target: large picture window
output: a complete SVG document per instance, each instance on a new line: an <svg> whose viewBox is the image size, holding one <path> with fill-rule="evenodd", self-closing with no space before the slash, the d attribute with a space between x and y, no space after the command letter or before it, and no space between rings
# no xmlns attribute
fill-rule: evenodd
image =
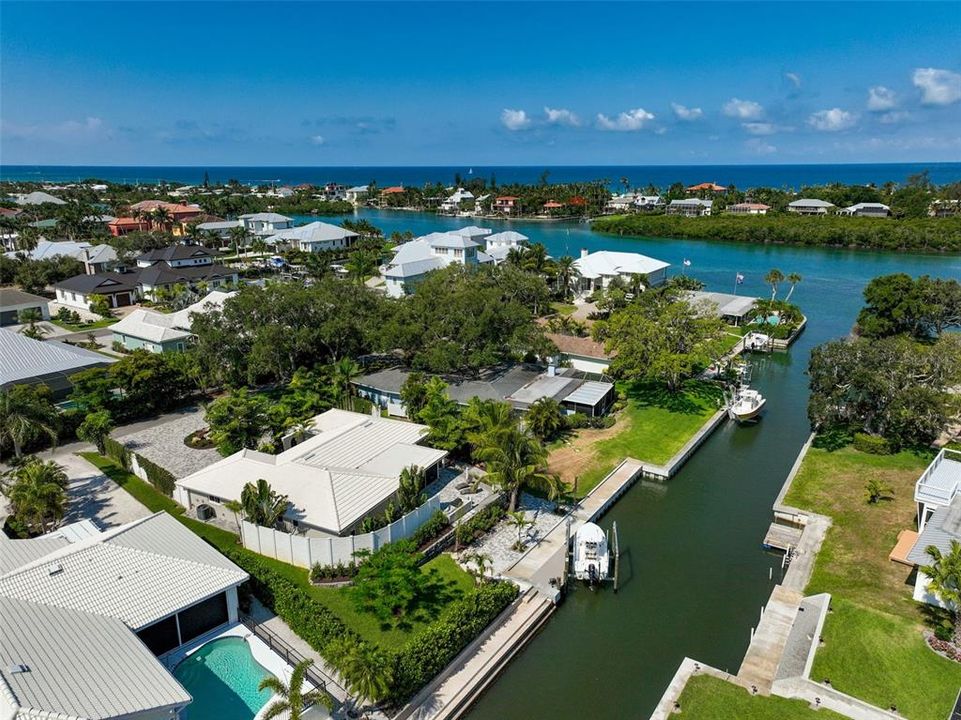
<svg viewBox="0 0 961 720"><path fill-rule="evenodd" d="M228 621L228 612L226 594L220 593L179 613L178 617L180 625L181 642L185 643L218 626L222 625Z"/></svg>

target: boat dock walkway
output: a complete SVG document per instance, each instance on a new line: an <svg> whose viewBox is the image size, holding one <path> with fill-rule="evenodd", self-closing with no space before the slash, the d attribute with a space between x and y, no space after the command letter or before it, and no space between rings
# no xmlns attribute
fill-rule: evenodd
<svg viewBox="0 0 961 720"><path fill-rule="evenodd" d="M504 576L517 582L523 586L532 586L553 602L558 601L564 577L565 563L570 538L587 522L593 522L608 510L645 470L644 464L634 458L628 458L623 461L576 506L572 512L565 516L537 543L504 572Z"/></svg>

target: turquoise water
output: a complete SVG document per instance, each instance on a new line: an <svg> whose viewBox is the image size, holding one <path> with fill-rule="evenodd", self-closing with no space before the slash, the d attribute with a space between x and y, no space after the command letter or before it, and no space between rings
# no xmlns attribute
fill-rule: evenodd
<svg viewBox="0 0 961 720"><path fill-rule="evenodd" d="M210 642L181 662L174 670L174 675L194 699L187 708L186 720L205 720L210 717L225 720L252 720L271 697L270 691L258 691L258 686L262 679L271 674L256 662L245 639L237 637L227 637Z"/></svg>

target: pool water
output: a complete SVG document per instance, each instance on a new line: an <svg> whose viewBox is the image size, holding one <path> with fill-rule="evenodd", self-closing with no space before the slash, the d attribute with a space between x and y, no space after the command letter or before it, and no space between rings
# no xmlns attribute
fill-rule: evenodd
<svg viewBox="0 0 961 720"><path fill-rule="evenodd" d="M261 680L271 674L255 660L246 641L239 637L228 637L210 641L175 667L174 675L194 699L184 715L189 720L202 720L208 718L220 718L224 720L252 720L271 697L270 690L259 691L258 686Z"/></svg>

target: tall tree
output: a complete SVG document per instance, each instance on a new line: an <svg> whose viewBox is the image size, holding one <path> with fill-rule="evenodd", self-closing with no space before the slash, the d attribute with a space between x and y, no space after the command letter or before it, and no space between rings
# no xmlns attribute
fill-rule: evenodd
<svg viewBox="0 0 961 720"><path fill-rule="evenodd" d="M771 286L772 292L771 301L775 299L778 289L779 283L783 282L785 278L784 274L778 268L772 268L764 277L765 282Z"/></svg>
<svg viewBox="0 0 961 720"><path fill-rule="evenodd" d="M785 299L785 302L789 302L795 290L797 285L802 281L802 276L796 272L792 272L787 275L787 280L790 285L789 291Z"/></svg>
<svg viewBox="0 0 961 720"><path fill-rule="evenodd" d="M547 453L542 444L535 439L529 432L515 425L498 433L484 433L478 439L482 444L476 448L474 456L484 464L487 471L486 481L508 493L510 498L509 503L509 512L516 511L520 491L527 486L545 491L552 500L561 490L560 480L546 469Z"/></svg>
<svg viewBox="0 0 961 720"><path fill-rule="evenodd" d="M352 395L353 387L352 380L361 374L361 368L354 360L348 357L340 358L333 366L332 370L332 382L343 409L350 409L350 399Z"/></svg>
<svg viewBox="0 0 961 720"><path fill-rule="evenodd" d="M110 412L106 410L100 410L100 411L89 413L78 427L76 433L78 438L94 444L101 455L105 453L105 445L106 441L114 427Z"/></svg>
<svg viewBox="0 0 961 720"><path fill-rule="evenodd" d="M525 422L533 434L542 441L548 441L553 439L565 428L565 420L563 410L560 405L553 397L543 397L531 404L525 416Z"/></svg>
<svg viewBox="0 0 961 720"><path fill-rule="evenodd" d="M55 446L58 438L57 428L59 424L59 418L56 409L45 393L31 386L15 386L8 390L0 390L0 445L9 442L12 446L16 458L21 458L24 445L39 435L47 435Z"/></svg>
<svg viewBox="0 0 961 720"><path fill-rule="evenodd" d="M254 524L270 528L274 527L286 512L289 505L288 497L275 492L267 481L262 478L255 483L247 483L242 490L240 502L245 520Z"/></svg>
<svg viewBox="0 0 961 720"><path fill-rule="evenodd" d="M3 491L12 504L14 516L33 528L34 532L46 533L52 524L63 518L67 502L66 489L68 479L63 467L52 461L44 462L35 457L31 457L10 473L11 480L3 486Z"/></svg>
<svg viewBox="0 0 961 720"><path fill-rule="evenodd" d="M245 448L253 449L258 446L268 427L268 418L263 399L259 396L250 394L245 387L215 400L208 406L205 419L210 427L211 437L216 444L220 453L226 456Z"/></svg>

